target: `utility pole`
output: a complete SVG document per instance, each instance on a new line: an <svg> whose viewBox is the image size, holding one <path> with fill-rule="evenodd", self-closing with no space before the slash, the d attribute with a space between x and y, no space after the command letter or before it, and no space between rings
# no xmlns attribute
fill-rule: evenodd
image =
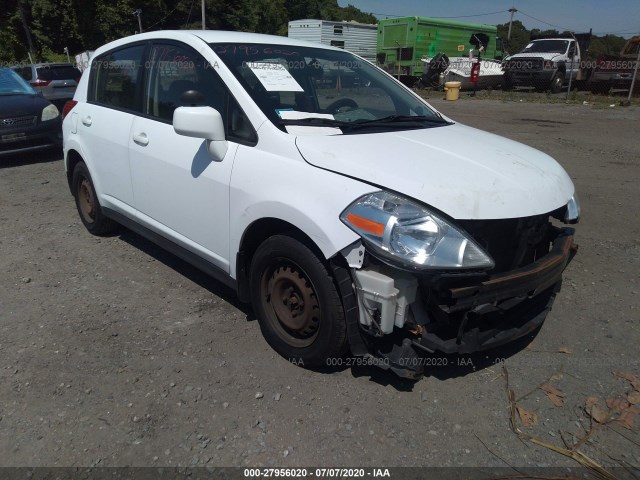
<svg viewBox="0 0 640 480"><path fill-rule="evenodd" d="M206 30L205 15L205 0L202 0L201 5L202 24L202 30Z"/></svg>
<svg viewBox="0 0 640 480"><path fill-rule="evenodd" d="M139 27L139 33L143 33L142 23L141 19L142 9L138 9L133 12L134 17L135 16L137 16Z"/></svg>
<svg viewBox="0 0 640 480"><path fill-rule="evenodd" d="M29 54L33 53L35 50L30 30L27 23L22 3L23 2L19 1L18 2L19 15L24 28L29 48Z"/></svg>
<svg viewBox="0 0 640 480"><path fill-rule="evenodd" d="M511 35L513 18L515 13L517 12L517 9L513 6L508 10L510 13L510 19L508 31L507 40L507 44L509 44Z"/></svg>
<svg viewBox="0 0 640 480"><path fill-rule="evenodd" d="M634 72L628 96L628 98L624 104L626 106L630 105L633 92L635 86L636 80L638 74L638 70L640 63L640 47L638 50L638 55L636 59L634 70Z"/></svg>

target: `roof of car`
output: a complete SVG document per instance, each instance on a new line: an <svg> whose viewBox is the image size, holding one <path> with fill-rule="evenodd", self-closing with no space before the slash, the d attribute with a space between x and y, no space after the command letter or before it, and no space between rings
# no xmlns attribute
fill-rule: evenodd
<svg viewBox="0 0 640 480"><path fill-rule="evenodd" d="M208 43L235 43L258 44L271 44L307 47L325 48L335 50L339 49L316 43L293 39L288 37L253 33L230 31L206 30L161 30L159 31L149 32L126 37L112 42L101 47L95 54L99 54L106 50L116 47L134 42L155 39L169 39L185 41L192 40L196 38Z"/></svg>

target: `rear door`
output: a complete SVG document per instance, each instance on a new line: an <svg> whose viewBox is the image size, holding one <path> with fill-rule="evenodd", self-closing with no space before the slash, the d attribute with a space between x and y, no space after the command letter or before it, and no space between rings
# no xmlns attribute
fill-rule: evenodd
<svg viewBox="0 0 640 480"><path fill-rule="evenodd" d="M84 156L87 162L103 206L114 209L133 218L135 214L132 207L133 197L129 164L129 153L130 133L133 121L136 115L140 114L144 73L143 60L145 44L137 44L106 53L92 62L87 102L76 107L79 116L78 134L83 137Z"/></svg>
<svg viewBox="0 0 640 480"><path fill-rule="evenodd" d="M580 69L581 61L580 50L576 42L572 40L569 44L567 52L568 61L566 66L568 74L567 75L567 81L570 75L575 80Z"/></svg>

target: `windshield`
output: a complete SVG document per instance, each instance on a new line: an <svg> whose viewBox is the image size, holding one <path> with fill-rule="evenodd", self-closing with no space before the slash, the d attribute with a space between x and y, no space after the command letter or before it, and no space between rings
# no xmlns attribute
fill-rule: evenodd
<svg viewBox="0 0 640 480"><path fill-rule="evenodd" d="M344 51L337 51L320 48L261 44L211 44L212 48L231 71L268 118L283 131L295 132L286 126L296 125L313 126L325 129L326 133L355 133L354 125L358 126L357 133L363 133L366 124L376 131L425 128L447 124L441 116L370 63Z"/></svg>
<svg viewBox="0 0 640 480"><path fill-rule="evenodd" d="M33 88L14 71L8 68L0 68L0 95L25 95L23 94L35 95L36 93Z"/></svg>
<svg viewBox="0 0 640 480"><path fill-rule="evenodd" d="M521 53L563 53L567 51L569 40L540 40L529 43Z"/></svg>

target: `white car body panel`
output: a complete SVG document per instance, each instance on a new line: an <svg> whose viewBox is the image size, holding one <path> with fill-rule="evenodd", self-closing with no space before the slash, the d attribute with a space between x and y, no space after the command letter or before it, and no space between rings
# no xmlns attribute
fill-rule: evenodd
<svg viewBox="0 0 640 480"><path fill-rule="evenodd" d="M110 196L127 205L133 205L133 190L131 185L129 169L129 142L131 127L136 115L100 106L84 103L77 111L79 118L76 137L82 139L84 155L94 180L94 185L99 196L101 204L106 207L113 206ZM109 131L109 135L105 136L104 131Z"/></svg>
<svg viewBox="0 0 640 480"><path fill-rule="evenodd" d="M394 190L438 209L455 219L483 219L514 218L548 213L567 204L574 192L573 183L562 167L548 155L520 143L462 125L458 124L428 129L365 135L342 135L323 137L306 136L297 138L296 143L305 159L312 164ZM349 152L344 155L336 155L336 152Z"/></svg>
<svg viewBox="0 0 640 480"><path fill-rule="evenodd" d="M219 162L212 161L208 154L206 140L177 135L170 124L137 116L133 123L129 146L131 176L138 218L147 226L145 219L150 218L158 222L152 227L159 228L164 227L164 232L160 232L174 240L184 236L207 253L207 259L223 270L229 273L229 237L225 232L229 224L229 185L237 144L230 142L225 158ZM141 146L133 139L137 135L144 135L149 143ZM194 245L183 245L191 250Z"/></svg>
<svg viewBox="0 0 640 480"><path fill-rule="evenodd" d="M326 258L330 258L343 248L361 238L339 220L339 216L350 203L361 196L379 190L371 185L314 167L303 160L295 145L296 137L280 131L268 122L258 132L261 141L255 148L239 146L231 180L230 201L230 214L231 252L237 251L247 228L256 221L265 218L275 218L288 222L301 230L311 238ZM232 277L235 277L235 265L232 261L231 267Z"/></svg>

